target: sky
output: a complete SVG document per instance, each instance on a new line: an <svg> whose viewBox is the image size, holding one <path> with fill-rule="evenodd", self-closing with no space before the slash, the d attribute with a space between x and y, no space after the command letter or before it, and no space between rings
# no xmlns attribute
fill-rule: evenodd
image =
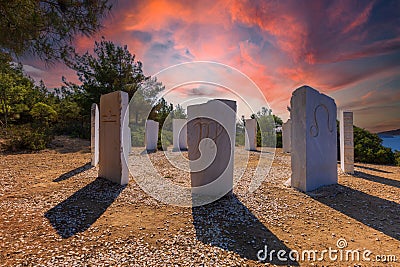
<svg viewBox="0 0 400 267"><path fill-rule="evenodd" d="M297 88L306 84L334 98L339 109L354 111L354 125L376 132L400 128L400 1L395 0L375 1L268 1L264 0L244 1L220 1L216 0L192 1L143 1L121 0L114 4L112 11L104 20L104 28L91 38L80 36L76 38L75 45L79 53L93 51L94 41L100 40L101 36L120 45L127 45L131 53L136 55L136 60L143 62L143 69L146 75L152 75L175 64L198 61L211 61L230 66L247 76L258 86L274 113L285 121L289 116L288 108L292 92ZM48 67L35 58L25 58L23 62L26 73L36 80L42 79L49 88L59 87L62 83L60 78L64 76L70 81L77 81L77 75L60 63ZM189 89L190 94L202 95L208 89L203 86ZM248 98L256 96L249 92Z"/></svg>

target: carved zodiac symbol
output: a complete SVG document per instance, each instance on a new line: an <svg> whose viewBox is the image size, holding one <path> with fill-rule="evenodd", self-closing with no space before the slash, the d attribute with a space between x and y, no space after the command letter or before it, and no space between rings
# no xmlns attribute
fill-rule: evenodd
<svg viewBox="0 0 400 267"><path fill-rule="evenodd" d="M218 138L222 133L224 129L220 124L215 121L214 121L207 119L206 121L202 121L202 119L198 119L198 121L194 123L194 127L199 126L199 138L197 143L197 147L199 147L200 141L204 138L208 138L212 139L215 143ZM210 131L210 127L212 129L213 124L215 129L214 133ZM203 133L203 129L204 127L205 131Z"/></svg>
<svg viewBox="0 0 400 267"><path fill-rule="evenodd" d="M313 124L310 128L310 132L313 137L317 137L319 134L319 126L317 120L317 111L319 108L323 108L326 112L328 115L327 125L328 127L329 132L333 133L333 127L331 124L331 116L330 116L328 108L323 104L319 104L314 110L314 126Z"/></svg>

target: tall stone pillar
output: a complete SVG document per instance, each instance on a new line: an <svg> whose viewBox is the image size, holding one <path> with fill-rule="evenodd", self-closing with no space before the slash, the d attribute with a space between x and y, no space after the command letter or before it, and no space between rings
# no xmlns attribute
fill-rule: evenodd
<svg viewBox="0 0 400 267"><path fill-rule="evenodd" d="M97 104L93 103L91 107L91 165L93 166L97 166L99 162L99 110Z"/></svg>
<svg viewBox="0 0 400 267"><path fill-rule="evenodd" d="M201 198L209 196L213 198L223 196L232 192L233 184L233 173L236 121L236 102L231 100L215 99L203 104L188 106L188 123L187 127L188 141L188 155L190 162L192 194Z"/></svg>
<svg viewBox="0 0 400 267"><path fill-rule="evenodd" d="M310 191L322 186L337 183L337 141L336 118L336 105L334 99L327 96L308 86L304 86L295 90L292 95L291 102L291 118L292 122L291 141L291 165L292 169L291 186L303 191Z"/></svg>
<svg viewBox="0 0 400 267"><path fill-rule="evenodd" d="M173 124L173 151L183 151L187 150L187 119L174 119L172 120Z"/></svg>
<svg viewBox="0 0 400 267"><path fill-rule="evenodd" d="M126 158L124 154L124 144L123 140L127 130L124 127L124 116L128 106L128 96L127 92L117 91L108 94L102 95L100 99L100 122L99 137L100 135L99 144L99 176L110 180L116 183L123 185L129 183L129 175Z"/></svg>
<svg viewBox="0 0 400 267"><path fill-rule="evenodd" d="M256 151L257 149L257 123L256 119L246 119L245 122L245 149L251 151Z"/></svg>
<svg viewBox="0 0 400 267"><path fill-rule="evenodd" d="M291 119L288 119L287 122L283 123L282 128L282 144L283 152L286 153L290 153L291 151Z"/></svg>
<svg viewBox="0 0 400 267"><path fill-rule="evenodd" d="M159 127L159 123L153 120L146 120L145 133L145 142L146 150L149 152L155 152L157 149L158 137Z"/></svg>
<svg viewBox="0 0 400 267"><path fill-rule="evenodd" d="M353 112L341 111L340 114L340 146L341 164L341 168L343 172L353 174L354 172L354 143L353 138L354 140L353 129Z"/></svg>

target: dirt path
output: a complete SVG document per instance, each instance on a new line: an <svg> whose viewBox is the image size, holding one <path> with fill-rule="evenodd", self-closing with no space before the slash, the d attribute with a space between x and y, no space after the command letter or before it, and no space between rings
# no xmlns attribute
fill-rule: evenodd
<svg viewBox="0 0 400 267"><path fill-rule="evenodd" d="M29 154L0 155L0 266L27 265L66 265L157 266L161 265L196 266L247 266L264 265L257 260L257 253L267 246L268 250L295 250L301 253L306 250L318 250L317 258L321 256L320 252L325 249L337 249L337 239L344 238L348 245L341 250L371 251L370 261L332 261L326 254L323 261L301 260L289 261L279 260L275 253L264 262L279 265L324 266L400 266L400 167L357 164L355 176L339 175L339 185L326 187L308 194L284 187L283 183L290 175L290 156L278 149L270 172L266 181L251 195L238 186L234 191L235 195L212 204L197 208L185 208L166 205L145 194L132 179L127 187L116 186L97 177L97 169L90 166L89 142L60 138L55 149ZM162 152L150 155L171 177L175 174L165 162ZM391 262L382 263L377 261L376 255L397 255L397 263ZM249 173L254 164L248 166Z"/></svg>

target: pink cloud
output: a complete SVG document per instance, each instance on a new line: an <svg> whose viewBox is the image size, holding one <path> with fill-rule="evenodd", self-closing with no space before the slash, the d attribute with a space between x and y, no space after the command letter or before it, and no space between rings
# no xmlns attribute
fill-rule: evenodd
<svg viewBox="0 0 400 267"><path fill-rule="evenodd" d="M374 1L371 1L365 8L355 19L355 20L350 23L343 31L344 35L345 34L364 24L368 19L370 15L373 5L374 5Z"/></svg>
<svg viewBox="0 0 400 267"><path fill-rule="evenodd" d="M326 93L344 90L356 85L367 79L398 75L394 60L383 62L377 57L396 53L400 51L399 27L391 20L387 23L373 24L373 15L380 2L322 1L311 1L306 3L298 1L287 2L265 1L207 1L190 2L184 1L150 0L148 1L118 1L110 17L105 20L104 29L93 38L79 37L76 42L77 50L81 53L92 50L94 41L103 36L121 45L127 44L131 53L136 54L136 59L143 62L145 75L151 75L171 65L187 61L206 60L216 61L235 67L250 77L260 88L276 113L287 114L286 107L289 103L292 90L306 83ZM53 85L62 80L60 75L71 74L69 80L76 79L72 73L58 67L41 75ZM374 59L379 63L375 64L365 66L361 60ZM382 35L381 29L390 34ZM365 96L366 100L375 96Z"/></svg>

